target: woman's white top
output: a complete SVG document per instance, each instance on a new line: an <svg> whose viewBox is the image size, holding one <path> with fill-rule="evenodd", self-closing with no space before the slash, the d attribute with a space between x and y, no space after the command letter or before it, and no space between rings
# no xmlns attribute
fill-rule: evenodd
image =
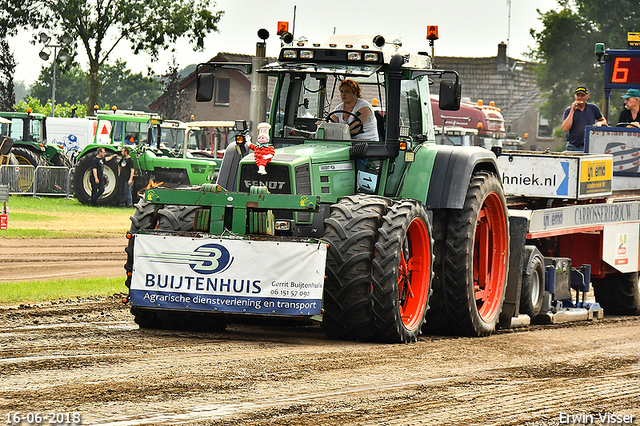
<svg viewBox="0 0 640 426"><path fill-rule="evenodd" d="M351 135L352 139L378 141L377 122L372 105L362 98L358 98L352 112L355 114L364 107L370 108L370 114L368 118L364 123L363 129L363 133L359 133L356 135ZM352 116L348 115L347 121L344 120L343 113L334 114L338 117L338 122L342 123L350 124L356 119ZM344 110L344 104L340 103L335 110Z"/></svg>

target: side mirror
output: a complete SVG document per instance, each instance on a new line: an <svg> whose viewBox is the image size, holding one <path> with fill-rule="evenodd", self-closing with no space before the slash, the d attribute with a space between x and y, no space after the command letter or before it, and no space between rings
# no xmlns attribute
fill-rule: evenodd
<svg viewBox="0 0 640 426"><path fill-rule="evenodd" d="M215 77L213 73L197 73L196 98L196 102L209 102L213 99L213 95L214 83Z"/></svg>
<svg viewBox="0 0 640 426"><path fill-rule="evenodd" d="M243 132L245 132L247 129L247 124L246 120L236 120L235 123L234 127L236 131Z"/></svg>
<svg viewBox="0 0 640 426"><path fill-rule="evenodd" d="M439 109L444 110L454 111L460 109L461 95L461 84L457 81L447 80L443 80L440 82L439 101Z"/></svg>

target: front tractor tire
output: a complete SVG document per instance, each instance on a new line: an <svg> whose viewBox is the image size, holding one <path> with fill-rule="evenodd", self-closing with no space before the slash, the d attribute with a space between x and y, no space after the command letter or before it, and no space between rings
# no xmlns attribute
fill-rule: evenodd
<svg viewBox="0 0 640 426"><path fill-rule="evenodd" d="M322 327L328 337L345 340L372 340L375 336L371 308L371 298L372 286L371 281L372 261L382 217L387 213L389 200L380 197L360 195L355 195L342 198L335 204L331 206L330 215L324 220L325 232L322 239L329 243L326 270L327 275L325 283L323 305L324 310Z"/></svg>
<svg viewBox="0 0 640 426"><path fill-rule="evenodd" d="M506 284L509 247L509 235L506 202L500 180L495 174L481 171L472 176L462 210L450 210L450 218L447 229L445 265L445 300L449 323L454 333L472 336L487 336L495 330L502 308Z"/></svg>
<svg viewBox="0 0 640 426"><path fill-rule="evenodd" d="M17 161L18 165L30 165L34 167L34 169L40 166L46 166L47 163L42 153L33 151L27 148L23 147L16 147L14 146L11 151Z"/></svg>
<svg viewBox="0 0 640 426"><path fill-rule="evenodd" d="M73 186L76 198L83 204L89 205L91 200L92 191L91 184L92 174L91 163L96 154L91 153L82 157L76 166L73 178ZM120 199L120 192L116 184L117 180L118 166L116 161L114 159L104 163L104 170L105 188L104 192L97 202L97 205L112 206L117 206Z"/></svg>
<svg viewBox="0 0 640 426"><path fill-rule="evenodd" d="M410 200L402 200L391 205L383 220L380 230L373 263L372 280L373 284L372 307L374 322L378 340L389 343L406 343L416 341L423 325L430 295L434 256L432 251L433 243L431 225L426 211L421 202Z"/></svg>

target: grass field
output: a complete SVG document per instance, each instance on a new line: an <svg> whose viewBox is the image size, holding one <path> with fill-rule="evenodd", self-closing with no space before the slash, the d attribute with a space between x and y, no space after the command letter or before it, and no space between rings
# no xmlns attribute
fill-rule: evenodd
<svg viewBox="0 0 640 426"><path fill-rule="evenodd" d="M8 230L0 230L0 238L51 238L104 237L122 237L130 227L129 217L133 214L134 210L129 208L103 207L85 206L75 199L71 199L47 197L39 198L24 196L10 196L7 204L9 213Z"/></svg>
<svg viewBox="0 0 640 426"><path fill-rule="evenodd" d="M54 198L50 197L37 198L25 196L10 196L7 204L9 213L8 230L0 230L0 238L39 238L122 237L130 227L129 217L133 214L134 209L109 207L93 207L83 205L75 199ZM0 284L0 304L26 303L102 295L111 295L124 292L123 278L82 278L70 280L7 282Z"/></svg>
<svg viewBox="0 0 640 426"><path fill-rule="evenodd" d="M69 299L82 298L94 296L110 296L117 293L126 293L126 289L123 276L113 278L88 278L69 280L31 281L0 283L0 304L33 303L61 299L65 300Z"/></svg>

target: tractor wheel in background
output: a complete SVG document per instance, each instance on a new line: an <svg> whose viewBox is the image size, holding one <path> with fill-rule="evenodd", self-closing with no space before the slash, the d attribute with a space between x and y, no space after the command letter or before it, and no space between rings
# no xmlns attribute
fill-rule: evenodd
<svg viewBox="0 0 640 426"><path fill-rule="evenodd" d="M432 232L433 242L434 264L433 268L434 272L432 280L431 289L432 293L429 302L429 308L426 314L425 322L422 328L422 332L426 334L446 335L450 333L450 326L447 315L446 293L444 288L445 282L444 270L445 264L446 240L446 235L448 223L448 210L433 210L433 217Z"/></svg>
<svg viewBox="0 0 640 426"><path fill-rule="evenodd" d="M520 303L520 313L528 315L532 319L539 315L541 311L544 298L545 286L545 274L544 259L542 255L535 246L525 246L525 268L523 273L522 280Z"/></svg>
<svg viewBox="0 0 640 426"><path fill-rule="evenodd" d="M72 168L72 163L68 156L65 153L59 152L54 155L51 161L54 166L66 167L70 169Z"/></svg>
<svg viewBox="0 0 640 426"><path fill-rule="evenodd" d="M39 166L45 166L47 165L46 161L44 157L41 153L36 152L24 147L16 147L14 146L11 151L15 157L19 165L30 165L35 168Z"/></svg>
<svg viewBox="0 0 640 426"><path fill-rule="evenodd" d="M10 152L8 158L9 156L8 165L19 165L19 163L13 152Z"/></svg>
<svg viewBox="0 0 640 426"><path fill-rule="evenodd" d="M372 261L382 217L386 214L389 200L380 197L360 195L354 195L339 199L330 209L330 215L324 220L325 232L322 239L329 243L327 258L323 306L324 311L322 325L327 337L347 340L372 340L375 334L371 310L371 296L372 288L371 279Z"/></svg>
<svg viewBox="0 0 640 426"><path fill-rule="evenodd" d="M82 204L89 205L91 198L91 182L92 174L91 163L96 153L90 153L82 157L77 163L73 177L73 186L76 197ZM118 206L120 198L120 192L116 184L118 167L116 161L113 159L104 164L104 168L105 190L101 197L97 200L97 205Z"/></svg>
<svg viewBox="0 0 640 426"><path fill-rule="evenodd" d="M382 219L382 225L379 230L378 241L375 246L375 256L373 260L372 281L373 285L372 298L372 308L374 323L377 335L377 340L389 343L406 343L416 341L423 325L430 295L433 266L431 227L427 213L422 203L412 200L401 200L390 205L387 213Z"/></svg>
<svg viewBox="0 0 640 426"><path fill-rule="evenodd" d="M505 293L509 248L509 232L507 210L501 182L495 174L481 171L472 176L462 210L449 210L450 216L447 232L445 266L445 285L448 319L454 332L464 335L477 336L486 336L493 332L499 319Z"/></svg>
<svg viewBox="0 0 640 426"><path fill-rule="evenodd" d="M592 278L595 298L604 310L605 314L628 315L640 315L640 286L637 272L613 275L607 275L603 278Z"/></svg>

